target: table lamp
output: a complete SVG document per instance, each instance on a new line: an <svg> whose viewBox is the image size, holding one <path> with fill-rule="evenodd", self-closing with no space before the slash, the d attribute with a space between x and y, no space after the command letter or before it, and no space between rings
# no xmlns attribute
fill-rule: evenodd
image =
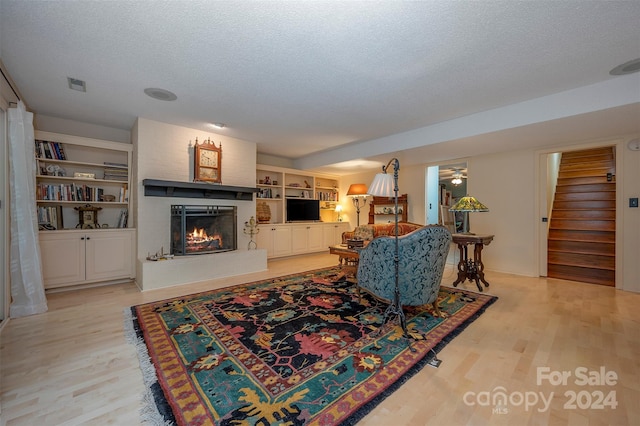
<svg viewBox="0 0 640 426"><path fill-rule="evenodd" d="M347 192L346 196L352 196L352 200L354 205L356 209L357 217L357 226L359 226L360 209L366 205L368 192L366 185L361 183L356 184L351 184Z"/></svg>
<svg viewBox="0 0 640 426"><path fill-rule="evenodd" d="M342 213L342 207L339 203L335 208L335 212L337 212L338 216L338 221L341 222L342 220L341 211Z"/></svg>
<svg viewBox="0 0 640 426"><path fill-rule="evenodd" d="M469 232L468 216L469 212L487 212L490 210L485 205L480 202L475 198L471 196L467 195L456 202L449 210L456 212L463 212L463 234L473 235L473 233Z"/></svg>

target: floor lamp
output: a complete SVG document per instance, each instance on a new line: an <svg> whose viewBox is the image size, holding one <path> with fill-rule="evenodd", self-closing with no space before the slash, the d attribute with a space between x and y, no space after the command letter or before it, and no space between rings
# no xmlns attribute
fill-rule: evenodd
<svg viewBox="0 0 640 426"><path fill-rule="evenodd" d="M387 320L390 316L398 316L403 332L405 338L410 338L407 330L406 319L400 300L399 279L399 253L398 230L398 173L400 165L397 158L393 158L387 165L382 168L383 173L378 173L369 187L369 194L373 196L386 197L394 197L395 203L395 245L394 264L395 268L394 297L384 314L383 325ZM395 171L393 175L387 174L387 172L392 163Z"/></svg>
<svg viewBox="0 0 640 426"><path fill-rule="evenodd" d="M352 200L357 212L357 226L359 226L360 209L366 205L368 192L367 188L365 184L359 183L361 184L351 184L347 192L346 196L353 196ZM360 204L362 199L362 205Z"/></svg>

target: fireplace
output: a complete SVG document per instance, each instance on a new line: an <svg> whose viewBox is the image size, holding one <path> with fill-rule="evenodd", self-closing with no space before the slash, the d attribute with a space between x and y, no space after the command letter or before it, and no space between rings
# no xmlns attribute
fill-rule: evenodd
<svg viewBox="0 0 640 426"><path fill-rule="evenodd" d="M232 251L237 249L237 208L233 206L199 206L171 205L171 254L178 256Z"/></svg>

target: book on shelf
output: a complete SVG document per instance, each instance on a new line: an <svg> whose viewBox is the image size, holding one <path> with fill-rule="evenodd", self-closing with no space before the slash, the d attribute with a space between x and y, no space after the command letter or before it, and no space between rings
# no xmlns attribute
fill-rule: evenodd
<svg viewBox="0 0 640 426"><path fill-rule="evenodd" d="M41 140L35 139L35 152L37 158L41 158L63 160L67 160L63 145L60 143Z"/></svg>
<svg viewBox="0 0 640 426"><path fill-rule="evenodd" d="M117 227L118 228L125 228L127 227L128 215L128 209L122 209L120 213L118 222Z"/></svg>
<svg viewBox="0 0 640 426"><path fill-rule="evenodd" d="M55 184L39 183L36 188L36 199L42 201L90 201L95 202L102 201L102 197L104 194L104 189L99 187L90 186L85 184L82 185L74 183L68 184Z"/></svg>
<svg viewBox="0 0 640 426"><path fill-rule="evenodd" d="M39 228L41 230L58 230L63 229L63 221L62 206L38 206L37 211L37 216Z"/></svg>
<svg viewBox="0 0 640 426"><path fill-rule="evenodd" d="M112 166L120 168L126 168L128 167L126 163L124 163L108 162L106 161L102 163L106 166Z"/></svg>

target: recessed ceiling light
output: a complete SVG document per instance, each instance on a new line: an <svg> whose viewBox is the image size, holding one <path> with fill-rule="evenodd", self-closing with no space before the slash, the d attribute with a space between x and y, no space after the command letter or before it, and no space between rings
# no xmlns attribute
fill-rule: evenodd
<svg viewBox="0 0 640 426"><path fill-rule="evenodd" d="M213 123L212 125L214 128L221 129L225 128L227 126L223 123Z"/></svg>
<svg viewBox="0 0 640 426"><path fill-rule="evenodd" d="M67 77L68 81L68 85L70 89L83 92L86 92L86 82L82 80L69 77Z"/></svg>
<svg viewBox="0 0 640 426"><path fill-rule="evenodd" d="M617 66L610 71L610 75L624 75L629 74L640 71L640 58L632 60Z"/></svg>
<svg viewBox="0 0 640 426"><path fill-rule="evenodd" d="M173 101L177 99L177 96L173 93L167 90L159 88L146 88L143 92L152 98L159 100L166 101Z"/></svg>

